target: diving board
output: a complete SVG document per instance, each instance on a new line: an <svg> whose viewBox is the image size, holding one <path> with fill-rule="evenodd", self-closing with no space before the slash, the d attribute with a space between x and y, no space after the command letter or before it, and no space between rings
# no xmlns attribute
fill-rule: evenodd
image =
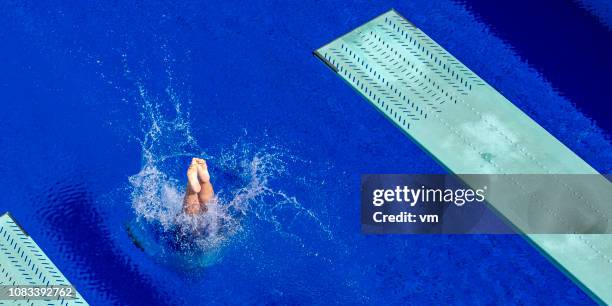
<svg viewBox="0 0 612 306"><path fill-rule="evenodd" d="M414 25L392 9L315 51L315 55L340 76L377 109L448 170L457 174L597 174L599 173ZM612 235L596 234L525 234L526 238L556 265L599 302L612 303ZM490 204L524 234L523 221L518 213L513 214L511 207L495 207L495 203ZM587 203L583 206L585 213L602 216L612 216L612 205L596 207ZM604 177L597 183L608 189L610 184ZM519 190L530 187L518 185Z"/></svg>
<svg viewBox="0 0 612 306"><path fill-rule="evenodd" d="M38 286L41 288L48 286L58 286L67 287L72 285L31 238L15 221L9 213L6 213L0 217L0 286ZM77 291L72 299L52 298L44 299L40 298L34 299L0 299L0 305L89 305Z"/></svg>

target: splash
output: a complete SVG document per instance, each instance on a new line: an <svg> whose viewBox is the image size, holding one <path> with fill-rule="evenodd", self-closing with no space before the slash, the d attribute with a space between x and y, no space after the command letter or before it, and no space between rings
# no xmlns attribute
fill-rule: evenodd
<svg viewBox="0 0 612 306"><path fill-rule="evenodd" d="M277 231L291 235L284 226L285 215L289 214L294 221L299 214L312 219L324 228L313 212L302 207L296 198L270 187L270 179L283 175L286 170L285 160L289 155L281 148L268 145L251 145L240 140L231 147L223 149L213 158L200 149L190 130L189 114L172 89L165 90L169 99L159 102L148 95L146 88L138 83L139 97L142 101L141 124L143 137L137 139L142 148L142 168L138 173L129 177L131 203L137 218L138 229L153 238L158 246L153 255L167 262L177 260L177 254L187 254L183 258L194 258L193 254L201 254L197 258L206 258L195 266L206 266L215 261L220 250L244 229L244 221L249 215L273 224ZM192 156L204 157L210 160L209 167L216 190L216 197L206 213L193 216L182 213L183 200L186 181L185 174L187 163Z"/></svg>

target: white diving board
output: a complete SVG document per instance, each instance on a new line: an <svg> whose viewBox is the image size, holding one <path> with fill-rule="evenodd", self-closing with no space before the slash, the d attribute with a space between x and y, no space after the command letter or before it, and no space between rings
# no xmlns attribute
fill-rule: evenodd
<svg viewBox="0 0 612 306"><path fill-rule="evenodd" d="M8 212L0 217L0 282L2 299L0 299L0 305L89 305L77 291L71 291L72 298L66 299L59 297L48 298L40 297L42 287L47 293L49 288L72 287L63 291L67 295L69 290L74 290L70 283L33 240L19 225ZM9 293L7 288L15 286L34 286L39 289L36 294L38 298L27 299L23 298L10 300L6 298ZM60 295L56 292L49 295L58 296Z"/></svg>
<svg viewBox="0 0 612 306"><path fill-rule="evenodd" d="M315 55L320 59L423 149L453 174L599 174L594 169L414 25L392 9L315 51ZM522 227L523 221L507 207L495 207L495 203L490 204L503 215L540 251L595 299L599 302L612 304L612 234L531 234ZM612 205L595 207L587 204L580 208L586 213L602 216L607 224L612 213ZM599 187L610 190L610 183L603 177L598 181ZM551 213L555 213L556 207L550 207Z"/></svg>

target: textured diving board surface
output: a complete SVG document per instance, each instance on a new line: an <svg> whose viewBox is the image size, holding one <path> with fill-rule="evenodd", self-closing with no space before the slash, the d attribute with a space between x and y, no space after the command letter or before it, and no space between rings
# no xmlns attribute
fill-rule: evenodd
<svg viewBox="0 0 612 306"><path fill-rule="evenodd" d="M598 174L595 170L535 122L416 27L393 10L391 10L315 51L317 56L434 158L453 173L462 174ZM531 234L525 237L595 298L612 304L612 235ZM490 203L521 231L520 220L505 207L495 207L495 203ZM612 207L592 207L585 205L584 210L595 215L612 215ZM610 184L602 178L601 184ZM530 186L517 186L519 190Z"/></svg>
<svg viewBox="0 0 612 306"><path fill-rule="evenodd" d="M33 240L15 221L7 212L0 217L0 285L71 285L68 281L51 261L43 252ZM82 297L77 293L77 298L70 300L0 300L0 305L88 305Z"/></svg>

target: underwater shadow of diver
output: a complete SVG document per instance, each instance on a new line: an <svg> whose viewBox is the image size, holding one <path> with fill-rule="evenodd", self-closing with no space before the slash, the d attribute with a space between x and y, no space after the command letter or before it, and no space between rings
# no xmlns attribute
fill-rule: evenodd
<svg viewBox="0 0 612 306"><path fill-rule="evenodd" d="M95 208L92 196L83 182L67 180L58 182L47 187L47 205L37 212L47 224L48 228L57 239L67 257L77 258L80 268L79 274L86 270L87 279L95 280L94 284L87 283L89 290L75 284L87 301L87 293L102 291L106 298L134 305L153 305L165 303L177 297L166 294L153 285L146 275L139 274L126 258L115 252L111 249L112 244L109 231L104 228L103 219ZM147 292L147 294L131 294L135 292ZM92 268L104 265L105 269ZM74 276L73 283L77 280Z"/></svg>
<svg viewBox="0 0 612 306"><path fill-rule="evenodd" d="M159 263L169 267L176 271L180 271L188 275L196 276L199 269L213 265L220 260L223 246L209 249L201 249L183 233L178 227L171 230L165 230L159 225L136 219L131 222L125 223L126 231L130 239L136 247Z"/></svg>

